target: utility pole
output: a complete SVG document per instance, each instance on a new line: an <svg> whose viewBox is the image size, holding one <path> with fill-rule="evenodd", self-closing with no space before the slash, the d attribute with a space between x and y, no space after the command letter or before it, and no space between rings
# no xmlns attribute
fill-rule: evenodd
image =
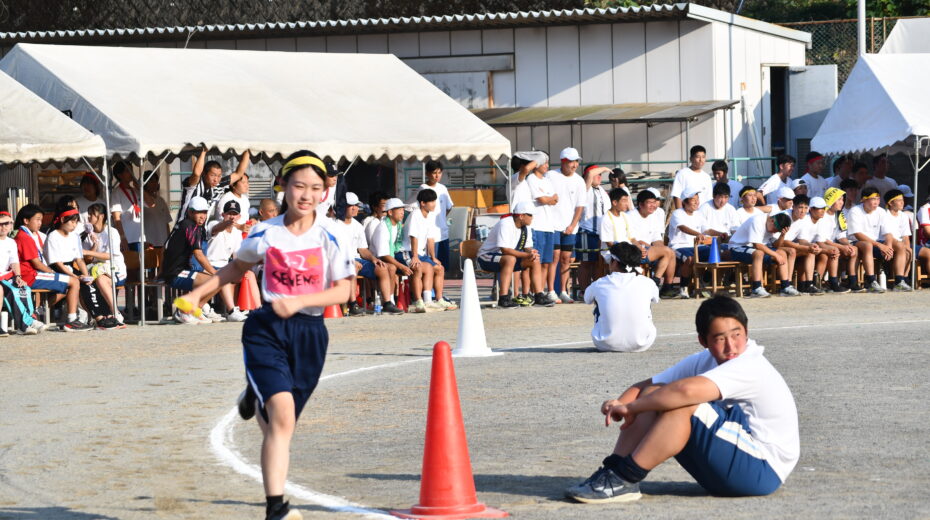
<svg viewBox="0 0 930 520"><path fill-rule="evenodd" d="M866 32L865 21L866 7L865 0L858 0L858 55L861 56L866 53Z"/></svg>

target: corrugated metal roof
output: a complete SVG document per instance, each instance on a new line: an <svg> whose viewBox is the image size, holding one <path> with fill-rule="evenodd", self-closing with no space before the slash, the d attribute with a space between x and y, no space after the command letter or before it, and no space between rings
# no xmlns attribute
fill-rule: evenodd
<svg viewBox="0 0 930 520"><path fill-rule="evenodd" d="M476 115L492 127L502 127L575 124L584 123L591 124L684 122L714 111L730 108L738 104L737 100L717 100L715 101L691 101L676 103L638 103L607 105L593 105L577 107L530 107L500 108L473 110Z"/></svg>
<svg viewBox="0 0 930 520"><path fill-rule="evenodd" d="M258 23L192 26L13 32L0 33L0 42L38 41L53 42L60 40L122 40L140 37L167 39L183 37L192 32L197 32L222 34L226 37L243 36L267 37L278 34L300 32L316 35L339 34L354 34L368 32L448 30L452 29L554 25L686 17L690 5L686 3L636 7L592 8L561 10L411 17Z"/></svg>

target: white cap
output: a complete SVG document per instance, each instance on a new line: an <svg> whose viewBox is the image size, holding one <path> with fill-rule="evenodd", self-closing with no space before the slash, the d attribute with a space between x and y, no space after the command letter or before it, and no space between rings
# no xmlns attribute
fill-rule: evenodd
<svg viewBox="0 0 930 520"><path fill-rule="evenodd" d="M687 187L683 190L681 200L689 199L702 192L703 190L699 188L695 187Z"/></svg>
<svg viewBox="0 0 930 520"><path fill-rule="evenodd" d="M544 165L549 163L549 156L545 152L539 151L532 151L526 153L532 158L530 159L537 163L537 167Z"/></svg>
<svg viewBox="0 0 930 520"><path fill-rule="evenodd" d="M914 197L914 195L910 187L911 186L909 186L905 184L897 185L897 189L900 190L905 198L909 198Z"/></svg>
<svg viewBox="0 0 930 520"><path fill-rule="evenodd" d="M386 203L386 211L390 211L399 208L403 208L405 205L401 199L397 198L389 198Z"/></svg>
<svg viewBox="0 0 930 520"><path fill-rule="evenodd" d="M346 192L345 196L347 204L350 206L359 205L360 201L357 195L353 192Z"/></svg>
<svg viewBox="0 0 930 520"><path fill-rule="evenodd" d="M535 206L532 202L528 201L521 201L516 204L511 212L511 213L516 214L521 214L536 215Z"/></svg>
<svg viewBox="0 0 930 520"><path fill-rule="evenodd" d="M793 199L796 195L792 189L784 186L778 190L777 194L778 198L782 198Z"/></svg>
<svg viewBox="0 0 930 520"><path fill-rule="evenodd" d="M209 205L207 201L202 197L198 196L191 198L187 209L195 212L208 211L209 209Z"/></svg>
<svg viewBox="0 0 930 520"><path fill-rule="evenodd" d="M821 197L813 197L810 201L810 208L817 208L821 209L826 208L826 201Z"/></svg>
<svg viewBox="0 0 930 520"><path fill-rule="evenodd" d="M798 188L799 186L804 185L806 186L806 182L802 179L796 179L791 182L791 188L794 189Z"/></svg>
<svg viewBox="0 0 930 520"><path fill-rule="evenodd" d="M560 160L564 160L575 161L581 160L581 157L576 148L569 147L562 150L560 154Z"/></svg>
<svg viewBox="0 0 930 520"><path fill-rule="evenodd" d="M647 190L654 194L658 199L664 200L664 198L661 193L661 192L662 191L655 187L651 187L647 188Z"/></svg>

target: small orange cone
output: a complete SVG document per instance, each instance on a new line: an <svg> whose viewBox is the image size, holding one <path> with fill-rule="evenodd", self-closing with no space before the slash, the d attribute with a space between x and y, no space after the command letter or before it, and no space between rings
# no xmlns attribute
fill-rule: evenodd
<svg viewBox="0 0 930 520"><path fill-rule="evenodd" d="M243 277L240 283L237 304L238 308L242 311L249 311L258 307L255 302L252 293L250 281L250 277L254 278L254 273L248 271Z"/></svg>
<svg viewBox="0 0 930 520"><path fill-rule="evenodd" d="M341 306L342 305L332 305L325 308L324 313L324 318L342 318L344 317Z"/></svg>
<svg viewBox="0 0 930 520"><path fill-rule="evenodd" d="M478 501L469 457L466 437L457 388L450 346L445 342L439 342L434 345L424 452L419 503L408 510L390 511L393 515L404 518L445 519L486 518L501 518L509 516L507 512L488 507Z"/></svg>

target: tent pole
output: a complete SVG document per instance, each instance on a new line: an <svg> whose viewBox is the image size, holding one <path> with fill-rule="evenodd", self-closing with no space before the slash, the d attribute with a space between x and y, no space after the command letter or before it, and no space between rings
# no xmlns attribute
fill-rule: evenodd
<svg viewBox="0 0 930 520"><path fill-rule="evenodd" d="M144 221L142 205L144 203L143 199L144 171L144 158L139 156L139 199L140 222L140 237L139 242L140 246L138 251L139 265L140 289L140 318L139 327L145 327L145 313L146 309L145 300L145 262L144 253L145 249L144 234Z"/></svg>
<svg viewBox="0 0 930 520"><path fill-rule="evenodd" d="M114 243L112 232L112 226L110 220L110 194L108 182L108 169L107 158L103 156L102 175L96 171L91 164L87 161L86 157L82 157L83 161L92 171L103 187L104 196L106 205L107 227L107 232L109 248L108 254L109 256L107 263L112 283L111 287L112 295L113 307L112 311L116 314L118 310L117 289L116 274L113 267ZM120 247L117 242L115 247Z"/></svg>

